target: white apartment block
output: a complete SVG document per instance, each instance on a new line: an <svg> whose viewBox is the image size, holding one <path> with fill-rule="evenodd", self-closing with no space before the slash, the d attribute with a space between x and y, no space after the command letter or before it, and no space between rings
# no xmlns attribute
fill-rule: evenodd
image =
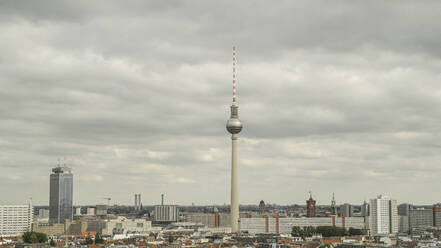
<svg viewBox="0 0 441 248"><path fill-rule="evenodd" d="M20 236L24 233L31 230L33 219L33 213L34 209L33 208L32 203L26 205L0 205L0 237L7 237Z"/></svg>
<svg viewBox="0 0 441 248"><path fill-rule="evenodd" d="M364 229L365 225L363 217L340 217L332 216L330 217L323 217L301 218L288 218L276 217L242 218L240 220L240 231L246 231L251 234L276 233L285 234L289 234L294 226L302 227L313 226L311 227L326 226L334 226L348 228Z"/></svg>
<svg viewBox="0 0 441 248"><path fill-rule="evenodd" d="M399 222L397 204L396 200L392 200L390 197L380 195L376 198L370 200L370 221L369 219L371 235L375 236L378 235L385 235L393 233L397 233L399 230Z"/></svg>

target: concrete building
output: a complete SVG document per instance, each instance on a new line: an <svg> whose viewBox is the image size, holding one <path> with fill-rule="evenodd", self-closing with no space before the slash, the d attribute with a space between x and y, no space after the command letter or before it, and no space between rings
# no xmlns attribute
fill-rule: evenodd
<svg viewBox="0 0 441 248"><path fill-rule="evenodd" d="M312 227L325 226L334 226L348 228L364 229L365 225L363 217L338 217L334 216L328 217L320 217L298 218L290 218L270 217L266 216L262 218L241 218L240 225L240 230L245 231L251 234L275 233L284 234L289 234L294 226L303 227L314 226Z"/></svg>
<svg viewBox="0 0 441 248"><path fill-rule="evenodd" d="M398 232L399 226L398 212L396 200L393 200L389 197L380 195L376 198L370 200L370 219L369 221L370 225L371 235L377 236L378 235L385 235Z"/></svg>
<svg viewBox="0 0 441 248"><path fill-rule="evenodd" d="M232 144L232 157L231 182L231 203L230 207L231 215L231 226L232 232L239 232L239 200L238 177L237 149L238 134L242 131L243 125L238 114L238 107L236 104L236 51L234 46L233 48L233 98L231 108L230 107L231 113L230 118L227 122L226 127L227 131L231 134Z"/></svg>
<svg viewBox="0 0 441 248"><path fill-rule="evenodd" d="M92 207L88 207L90 208L87 208L87 210L86 214L90 216L92 216L96 214L96 208Z"/></svg>
<svg viewBox="0 0 441 248"><path fill-rule="evenodd" d="M412 230L413 228L426 227L433 226L433 210L431 209L425 209L420 208L416 209L410 209L408 212L409 226L409 230Z"/></svg>
<svg viewBox="0 0 441 248"><path fill-rule="evenodd" d="M441 206L433 206L432 210L433 212L433 225L436 227L441 227Z"/></svg>
<svg viewBox="0 0 441 248"><path fill-rule="evenodd" d="M183 215L186 222L199 223L205 225L205 226L210 228L225 227L230 227L231 223L230 219L230 215L226 213L187 213Z"/></svg>
<svg viewBox="0 0 441 248"><path fill-rule="evenodd" d="M361 206L361 216L365 216L363 217L369 216L369 205L365 200Z"/></svg>
<svg viewBox="0 0 441 248"><path fill-rule="evenodd" d="M407 233L409 230L409 217L407 216L403 216L399 215L398 218L399 216L399 232L402 233Z"/></svg>
<svg viewBox="0 0 441 248"><path fill-rule="evenodd" d="M103 217L107 216L108 210L108 206L106 205L97 205L96 208L96 216L100 216Z"/></svg>
<svg viewBox="0 0 441 248"><path fill-rule="evenodd" d="M152 229L152 225L151 221L148 221L144 219L128 219L124 217L119 217L116 219L108 220L106 226L103 230L103 235L127 234L129 233L140 234L148 235Z"/></svg>
<svg viewBox="0 0 441 248"><path fill-rule="evenodd" d="M6 237L21 236L24 232L31 231L33 220L34 211L33 206L31 201L28 205L0 205L0 237Z"/></svg>
<svg viewBox="0 0 441 248"><path fill-rule="evenodd" d="M340 206L340 215L346 217L352 217L353 215L353 209L352 205L351 205L347 203L346 203Z"/></svg>
<svg viewBox="0 0 441 248"><path fill-rule="evenodd" d="M316 202L312 197L312 195L310 191L310 198L306 201L307 215L308 218L315 217L316 217Z"/></svg>
<svg viewBox="0 0 441 248"><path fill-rule="evenodd" d="M411 204L405 203L398 205L398 215L403 216L409 216L409 210L413 208Z"/></svg>
<svg viewBox="0 0 441 248"><path fill-rule="evenodd" d="M50 176L50 185L49 216L49 221L51 224L64 223L66 219L72 221L73 217L73 175L70 168L65 165L62 168L60 165L57 167L52 169L52 173Z"/></svg>
<svg viewBox="0 0 441 248"><path fill-rule="evenodd" d="M178 209L177 205L155 205L154 208L154 216L155 221L160 222L176 222L178 219Z"/></svg>
<svg viewBox="0 0 441 248"><path fill-rule="evenodd" d="M49 217L49 210L47 209L39 209L38 214L38 218L41 219L48 219Z"/></svg>

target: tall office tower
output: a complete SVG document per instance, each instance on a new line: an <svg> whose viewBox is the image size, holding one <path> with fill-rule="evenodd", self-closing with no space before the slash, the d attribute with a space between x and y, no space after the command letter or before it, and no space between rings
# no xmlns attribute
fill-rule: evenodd
<svg viewBox="0 0 441 248"><path fill-rule="evenodd" d="M317 201L313 200L311 192L310 193L310 198L306 201L307 207L307 217L316 217L316 202Z"/></svg>
<svg viewBox="0 0 441 248"><path fill-rule="evenodd" d="M331 205L331 215L336 215L338 214L336 205L335 196L333 192L332 196Z"/></svg>
<svg viewBox="0 0 441 248"><path fill-rule="evenodd" d="M365 217L368 216L369 216L369 205L365 200L361 206L361 215Z"/></svg>
<svg viewBox="0 0 441 248"><path fill-rule="evenodd" d="M260 214L264 214L265 210L265 204L263 200L261 200L259 204L259 212Z"/></svg>
<svg viewBox="0 0 441 248"><path fill-rule="evenodd" d="M352 205L351 205L347 203L346 203L340 206L340 208L341 216L348 217L352 217L353 213L353 209Z"/></svg>
<svg viewBox="0 0 441 248"><path fill-rule="evenodd" d="M399 228L399 223L397 205L396 200L393 200L389 197L380 195L376 198L370 200L370 216L369 220L371 235L386 235L392 233L397 233Z"/></svg>
<svg viewBox="0 0 441 248"><path fill-rule="evenodd" d="M403 204L398 205L398 215L403 216L409 216L409 210L413 209L412 205L407 203L403 203Z"/></svg>
<svg viewBox="0 0 441 248"><path fill-rule="evenodd" d="M231 187L231 224L232 232L239 232L239 207L238 184L237 145L237 141L238 139L237 134L241 131L243 127L242 123L239 118L238 113L238 107L236 104L236 50L233 46L233 99L231 107L231 114L230 118L227 122L226 127L228 132L232 134L231 138L232 140L232 152Z"/></svg>
<svg viewBox="0 0 441 248"><path fill-rule="evenodd" d="M52 173L50 176L50 184L49 219L49 223L54 224L64 223L66 219L72 220L73 216L73 175L70 168L65 165L63 166L58 165L57 167L52 169Z"/></svg>

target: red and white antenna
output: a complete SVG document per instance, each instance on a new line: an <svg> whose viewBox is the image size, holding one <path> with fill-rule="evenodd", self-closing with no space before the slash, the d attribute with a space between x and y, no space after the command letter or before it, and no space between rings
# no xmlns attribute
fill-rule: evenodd
<svg viewBox="0 0 441 248"><path fill-rule="evenodd" d="M233 48L233 72L232 70L233 74L232 74L233 76L233 105L235 105L236 101L236 49L234 45Z"/></svg>

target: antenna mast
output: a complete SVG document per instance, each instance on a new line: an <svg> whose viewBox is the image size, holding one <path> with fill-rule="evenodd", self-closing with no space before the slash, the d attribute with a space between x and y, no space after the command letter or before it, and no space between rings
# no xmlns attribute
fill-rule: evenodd
<svg viewBox="0 0 441 248"><path fill-rule="evenodd" d="M235 105L236 103L236 49L234 45L233 47L233 69L232 73L233 79L233 100L232 104Z"/></svg>

